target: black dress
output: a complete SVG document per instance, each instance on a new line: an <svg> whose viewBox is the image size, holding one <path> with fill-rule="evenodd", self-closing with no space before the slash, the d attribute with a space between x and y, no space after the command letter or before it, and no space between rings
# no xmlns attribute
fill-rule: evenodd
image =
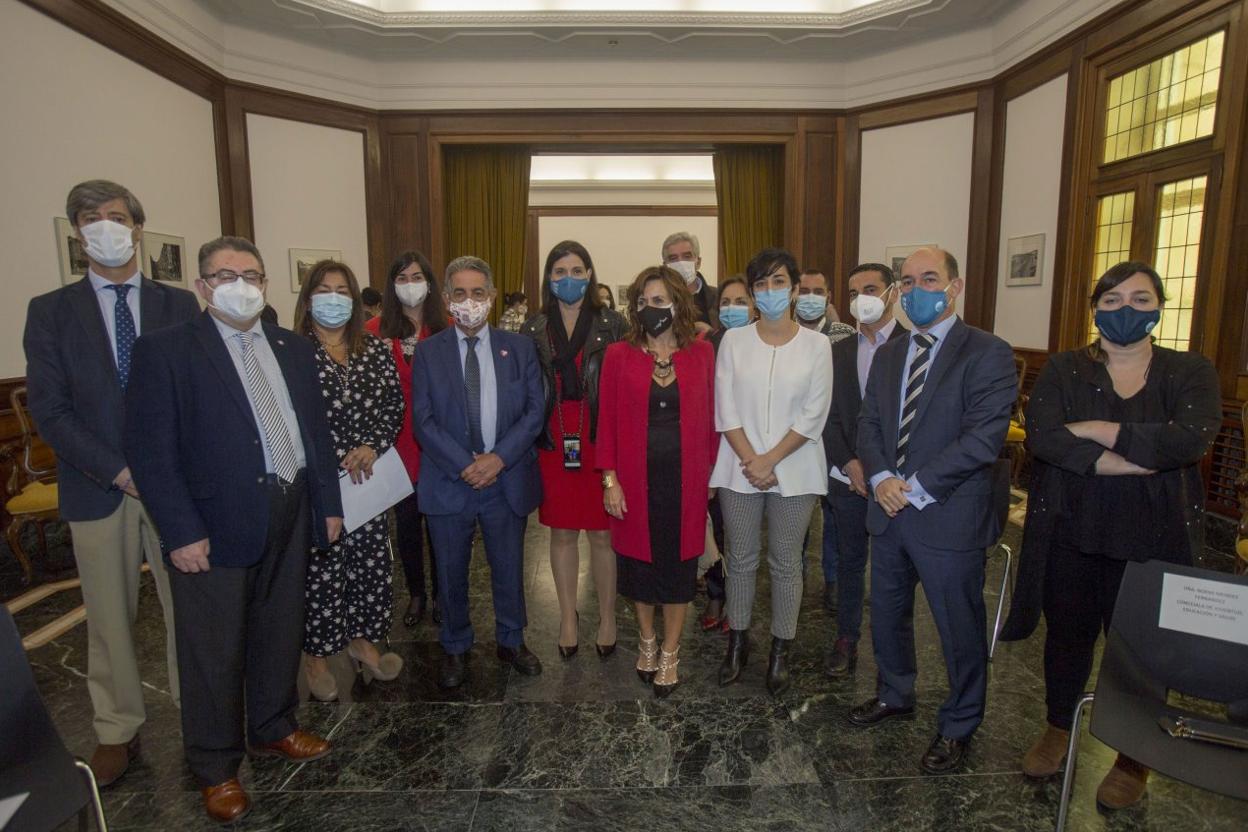
<svg viewBox="0 0 1248 832"><path fill-rule="evenodd" d="M681 485L680 403L677 383L664 387L652 380L650 393L647 450L648 507L651 563L622 555L618 556L618 592L632 601L653 605L690 603L695 597L698 558L680 559Z"/></svg>

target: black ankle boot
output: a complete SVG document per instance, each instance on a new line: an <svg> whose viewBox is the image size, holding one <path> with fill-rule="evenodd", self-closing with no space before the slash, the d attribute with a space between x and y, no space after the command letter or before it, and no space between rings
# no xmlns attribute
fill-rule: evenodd
<svg viewBox="0 0 1248 832"><path fill-rule="evenodd" d="M748 636L748 630L741 630L731 629L725 658L718 672L718 681L721 686L725 686L738 680L741 672L747 661L749 649Z"/></svg>
<svg viewBox="0 0 1248 832"><path fill-rule="evenodd" d="M792 640L789 640L773 637L766 678L766 687L772 695L778 697L790 687L790 676L787 661L787 653Z"/></svg>

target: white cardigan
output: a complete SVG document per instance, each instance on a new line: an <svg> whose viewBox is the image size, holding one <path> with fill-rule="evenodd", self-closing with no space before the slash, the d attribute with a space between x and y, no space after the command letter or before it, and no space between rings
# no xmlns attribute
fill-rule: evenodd
<svg viewBox="0 0 1248 832"><path fill-rule="evenodd" d="M741 427L754 450L763 454L777 445L790 429L810 439L775 467L778 485L769 491L785 496L827 493L828 470L821 436L829 413L833 383L831 349L828 338L817 331L799 327L796 336L783 346L771 347L760 338L756 324L727 330L721 342L717 358L715 385L716 430L724 432ZM747 494L759 492L746 479L735 451L725 439L721 444L709 485Z"/></svg>

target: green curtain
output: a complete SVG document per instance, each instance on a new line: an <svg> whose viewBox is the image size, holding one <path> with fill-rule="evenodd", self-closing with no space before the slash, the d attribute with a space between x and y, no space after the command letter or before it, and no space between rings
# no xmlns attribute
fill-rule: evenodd
<svg viewBox="0 0 1248 832"><path fill-rule="evenodd" d="M531 154L526 146L452 146L444 149L444 178L446 249L448 261L462 255L472 255L484 259L492 268L498 293L493 318L496 322L503 308L503 298L510 292L523 290L527 215Z"/></svg>
<svg viewBox="0 0 1248 832"><path fill-rule="evenodd" d="M718 210L718 226L722 259L720 272L725 276L743 272L751 257L763 247L783 245L784 165L783 147L776 145L726 145L715 148L713 160Z"/></svg>

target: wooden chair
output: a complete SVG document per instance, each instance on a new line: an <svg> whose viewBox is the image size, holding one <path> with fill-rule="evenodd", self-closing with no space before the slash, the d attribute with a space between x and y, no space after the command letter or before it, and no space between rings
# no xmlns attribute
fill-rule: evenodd
<svg viewBox="0 0 1248 832"><path fill-rule="evenodd" d="M1011 463L1011 484L1015 487L1019 487L1022 468L1026 458L1025 444L1025 410L1027 397L1022 393L1026 369L1026 360L1015 353L1014 358L1016 368L1018 392L1005 443L1005 451Z"/></svg>
<svg viewBox="0 0 1248 832"><path fill-rule="evenodd" d="M10 403L21 430L21 442L7 444L0 449L0 470L6 470L4 481L4 533L9 546L23 570L23 583L29 585L33 576L32 563L21 543L22 533L30 524L36 525L42 554L47 557L45 525L58 519L58 489L55 480L55 469L34 468L33 452L35 439L33 424L26 409L26 387L17 387L11 392Z"/></svg>
<svg viewBox="0 0 1248 832"><path fill-rule="evenodd" d="M1236 574L1248 574L1248 464L1237 479L1237 488L1240 510L1240 518L1236 543ZM1246 402L1241 413L1241 428L1248 437L1248 402Z"/></svg>

